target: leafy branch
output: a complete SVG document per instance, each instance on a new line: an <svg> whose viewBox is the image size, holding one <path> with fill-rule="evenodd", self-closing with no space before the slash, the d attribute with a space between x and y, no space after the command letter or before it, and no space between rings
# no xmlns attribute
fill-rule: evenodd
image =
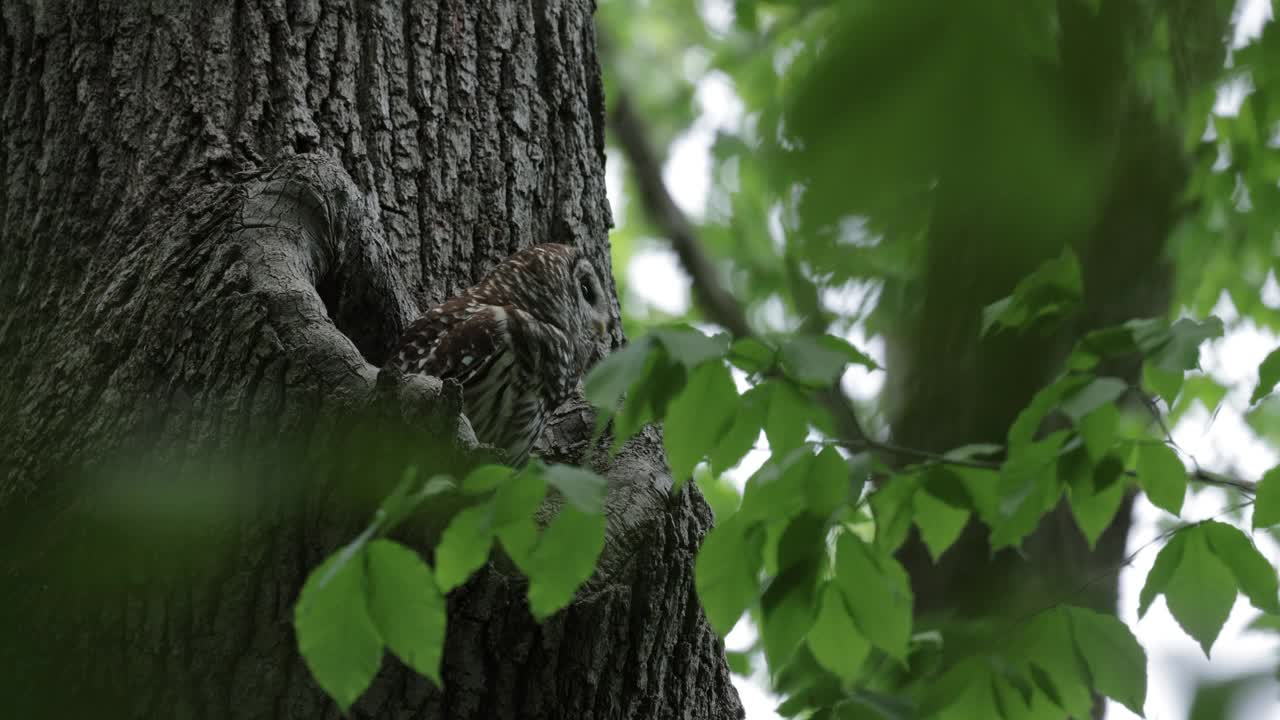
<svg viewBox="0 0 1280 720"><path fill-rule="evenodd" d="M613 109L609 114L609 123L633 170L642 203L651 220L662 230L691 280L695 300L712 321L724 327L736 339L757 338L740 303L722 284L714 262L706 251L691 221L674 201L662 177L661 161L648 137L645 126L624 90L616 94ZM817 399L832 416L839 435L852 445L869 448L871 439L862 426L850 401L839 388L838 382L817 392Z"/></svg>

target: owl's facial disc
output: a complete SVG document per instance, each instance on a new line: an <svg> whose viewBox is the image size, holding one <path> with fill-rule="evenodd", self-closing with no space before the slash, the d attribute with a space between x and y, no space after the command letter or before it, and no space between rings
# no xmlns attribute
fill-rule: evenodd
<svg viewBox="0 0 1280 720"><path fill-rule="evenodd" d="M609 334L610 318L605 296L596 272L589 262L584 259L577 262L574 271L575 283L579 304L588 323L588 329L594 332L594 338L605 339Z"/></svg>

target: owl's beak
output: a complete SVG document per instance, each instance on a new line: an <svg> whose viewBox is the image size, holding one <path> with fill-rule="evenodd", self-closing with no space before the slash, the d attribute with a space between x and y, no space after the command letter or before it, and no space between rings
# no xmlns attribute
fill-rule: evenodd
<svg viewBox="0 0 1280 720"><path fill-rule="evenodd" d="M608 338L611 323L602 319L595 319L594 322L596 332L598 337L604 338Z"/></svg>

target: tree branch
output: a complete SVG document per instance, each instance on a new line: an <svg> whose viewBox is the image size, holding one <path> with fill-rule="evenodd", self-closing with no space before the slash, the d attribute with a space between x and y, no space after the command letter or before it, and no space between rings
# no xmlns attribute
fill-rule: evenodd
<svg viewBox="0 0 1280 720"><path fill-rule="evenodd" d="M852 451L870 450L882 454L915 461L994 471L998 472L1002 468L1003 462L977 460L966 458L955 458L939 453L870 440L858 446L843 442L835 443ZM1256 483L1197 468L1187 473L1189 478L1198 482L1209 485L1233 488L1251 496L1256 495L1257 489ZM1133 470L1126 470L1122 473L1127 477L1138 478L1138 473Z"/></svg>
<svg viewBox="0 0 1280 720"><path fill-rule="evenodd" d="M682 265L691 277L693 292L698 303L711 320L725 327L735 338L752 336L745 314L737 301L721 284L714 265L698 240L693 225L674 201L667 189L661 175L661 162L648 138L643 122L635 112L626 93L618 93L609 116L609 123L633 170L642 202L649 217L667 236Z"/></svg>
<svg viewBox="0 0 1280 720"><path fill-rule="evenodd" d="M667 237L686 272L690 275L695 300L711 320L723 326L736 338L754 337L741 304L722 284L714 264L699 239L693 224L674 201L662 179L661 162L647 135L643 120L637 115L626 92L616 92L608 122L630 164L639 189L641 202L650 218ZM871 440L862 428L852 405L837 384L818 392L817 399L831 415L840 436L851 444L864 448L870 447Z"/></svg>

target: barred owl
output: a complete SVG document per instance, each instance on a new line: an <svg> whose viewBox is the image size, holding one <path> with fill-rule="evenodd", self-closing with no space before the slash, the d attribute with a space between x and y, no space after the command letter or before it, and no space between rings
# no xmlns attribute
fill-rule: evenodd
<svg viewBox="0 0 1280 720"><path fill-rule="evenodd" d="M530 247L506 259L476 285L426 312L407 328L388 364L402 371L455 379L463 386L463 409L480 441L503 449L512 465L523 464L553 410L567 399L611 330L611 315L598 273L579 248L550 243Z"/></svg>

